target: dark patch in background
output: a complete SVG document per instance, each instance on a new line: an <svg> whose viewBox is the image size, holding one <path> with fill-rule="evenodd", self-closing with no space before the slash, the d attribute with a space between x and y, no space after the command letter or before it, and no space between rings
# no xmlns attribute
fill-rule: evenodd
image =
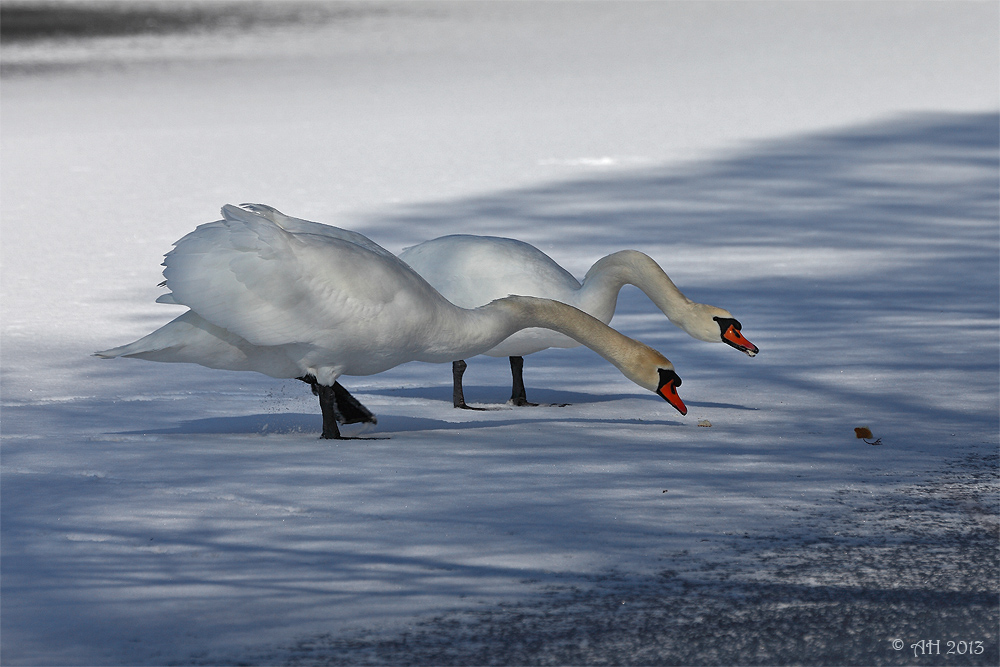
<svg viewBox="0 0 1000 667"><path fill-rule="evenodd" d="M349 18L380 13L380 8L349 3L297 3L231 2L119 3L57 4L7 2L0 6L0 39L9 42L45 39L76 39L121 36L139 34L173 34L198 30L246 30L250 28Z"/></svg>

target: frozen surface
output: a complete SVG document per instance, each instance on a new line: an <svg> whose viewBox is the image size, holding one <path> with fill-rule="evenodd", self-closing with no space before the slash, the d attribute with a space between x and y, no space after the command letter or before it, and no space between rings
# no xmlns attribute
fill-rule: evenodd
<svg viewBox="0 0 1000 667"><path fill-rule="evenodd" d="M5 45L2 108L2 663L8 664L362 663L914 663L911 643L927 639L983 641L983 652L947 664L997 663L998 268L997 8L993 3L739 4L368 4L305 27ZM187 366L93 359L91 352L136 339L180 312L157 303L160 259L172 241L242 200L265 202L292 214L360 230L391 250L456 231L507 235L533 242L578 276L608 251L635 247L657 258L687 296L732 310L762 354L754 359L685 337L631 287L622 294L614 326L664 352L678 368L690 414L681 418L586 349L548 351L525 360L529 399L568 406L510 409L507 361L477 357L466 374L466 398L495 410L471 413L450 408L450 368L418 364L343 383L380 417L368 440L321 442L319 408L303 383ZM883 445L869 447L853 434L868 425Z"/></svg>

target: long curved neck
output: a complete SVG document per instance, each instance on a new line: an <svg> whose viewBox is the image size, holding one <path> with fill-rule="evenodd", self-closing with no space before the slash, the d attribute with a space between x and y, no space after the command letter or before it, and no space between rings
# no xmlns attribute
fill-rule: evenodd
<svg viewBox="0 0 1000 667"><path fill-rule="evenodd" d="M500 340L523 328L538 327L550 329L566 335L591 349L618 368L628 377L633 377L628 367L635 362L636 357L650 350L647 346L616 331L594 317L574 307L555 301L534 297L511 296L496 300L476 310L494 313L505 330Z"/></svg>
<svg viewBox="0 0 1000 667"><path fill-rule="evenodd" d="M683 294L655 261L643 253L632 250L624 250L609 255L596 262L587 273L581 289L581 307L607 323L614 313L618 294L624 285L631 284L643 291L672 322L681 326L691 312L694 303ZM602 316L610 307L606 320Z"/></svg>
<svg viewBox="0 0 1000 667"><path fill-rule="evenodd" d="M471 310L460 308L442 299L435 314L425 321L427 328L419 344L420 350L411 360L441 363L478 355L492 348L517 331L527 328L538 327L550 329L568 336L596 352L639 386L655 391L657 387L656 373L649 373L649 369L663 368L672 369L670 362L657 351L616 331L585 312L560 302L535 297L509 296Z"/></svg>

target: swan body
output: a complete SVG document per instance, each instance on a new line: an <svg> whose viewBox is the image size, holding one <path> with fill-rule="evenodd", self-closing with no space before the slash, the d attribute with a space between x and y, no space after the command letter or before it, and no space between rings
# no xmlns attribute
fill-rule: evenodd
<svg viewBox="0 0 1000 667"><path fill-rule="evenodd" d="M101 357L130 357L165 362L187 362L220 369L262 372L272 377L305 379L320 396L321 406L332 401L343 413L346 390L334 396L341 375L372 375L409 361L440 363L486 352L520 329L539 326L554 330L594 349L634 382L661 395L683 413L686 409L675 391L681 382L669 361L658 352L611 329L593 317L561 303L530 297L506 297L472 310L453 305L403 261L360 234L287 216L260 204L224 207L222 220L201 225L180 240L166 256L164 274L169 292L157 301L184 305L191 309L150 334L130 344L96 353ZM328 425L327 405L324 409L324 437L339 437L335 422Z"/></svg>
<svg viewBox="0 0 1000 667"><path fill-rule="evenodd" d="M567 271L538 248L515 239L487 236L451 235L428 241L404 250L399 256L450 301L465 308L474 308L509 294L527 295L555 300L574 306L606 324L613 318L619 292L624 285L631 284L643 291L672 322L694 338L708 342L724 342L752 357L760 351L741 334L742 325L727 310L691 301L681 292L657 263L645 254L634 250L625 250L608 255L595 263L587 273L582 284ZM515 388L512 401L525 404L519 358L551 347L573 347L580 343L554 330L530 328L519 331L485 353L497 357L511 357ZM462 365L456 367L456 408L459 401Z"/></svg>

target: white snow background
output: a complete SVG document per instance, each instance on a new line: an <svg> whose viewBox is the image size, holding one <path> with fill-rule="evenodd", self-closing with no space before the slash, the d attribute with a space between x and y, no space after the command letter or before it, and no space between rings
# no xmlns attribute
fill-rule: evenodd
<svg viewBox="0 0 1000 667"><path fill-rule="evenodd" d="M905 563L869 562L881 574L863 586L837 568L851 544L890 548L893 537L859 513L919 489L936 489L937 505L897 509L893 531L916 531L931 512L937 528L995 537L998 418L998 8L996 3L369 3L224 9L255 19L171 34L6 40L2 46L2 663L9 664L363 663L382 642L452 614L488 613L601 583L625 609L634 583L665 575L690 584L720 562L729 581L763 577L761 549L733 550L738 541L794 535L802 550L830 544L827 575L798 581L806 589L964 596L974 617L962 628L909 628L909 636L812 634L801 647L853 644L857 664L937 664L910 652L918 639L982 640L996 659L996 572L964 589L907 576L907 568L959 547L946 540ZM342 383L380 417L368 440L321 441L318 404L303 383L191 366L93 358L90 353L137 339L182 312L157 303L160 262L173 241L240 201L267 203L293 215L360 231L392 251L446 233L510 235L534 243L580 278L601 255L631 247L655 257L688 297L732 310L761 352L755 359L686 337L633 288L623 290L613 327L662 351L677 367L690 413L684 418L585 348L544 352L525 359L529 399L570 406L510 409L507 361L473 358L466 376L466 398L496 411L452 410L449 366L414 364ZM949 505L943 479L976 482L976 507ZM593 643L581 640L563 661L601 661ZM618 662L672 662L636 644ZM551 647L541 641L518 661L553 661ZM854 438L857 426L870 426L881 447ZM386 662L424 662L399 648ZM724 665L722 658L695 654L687 662ZM789 646L786 662L808 661Z"/></svg>

